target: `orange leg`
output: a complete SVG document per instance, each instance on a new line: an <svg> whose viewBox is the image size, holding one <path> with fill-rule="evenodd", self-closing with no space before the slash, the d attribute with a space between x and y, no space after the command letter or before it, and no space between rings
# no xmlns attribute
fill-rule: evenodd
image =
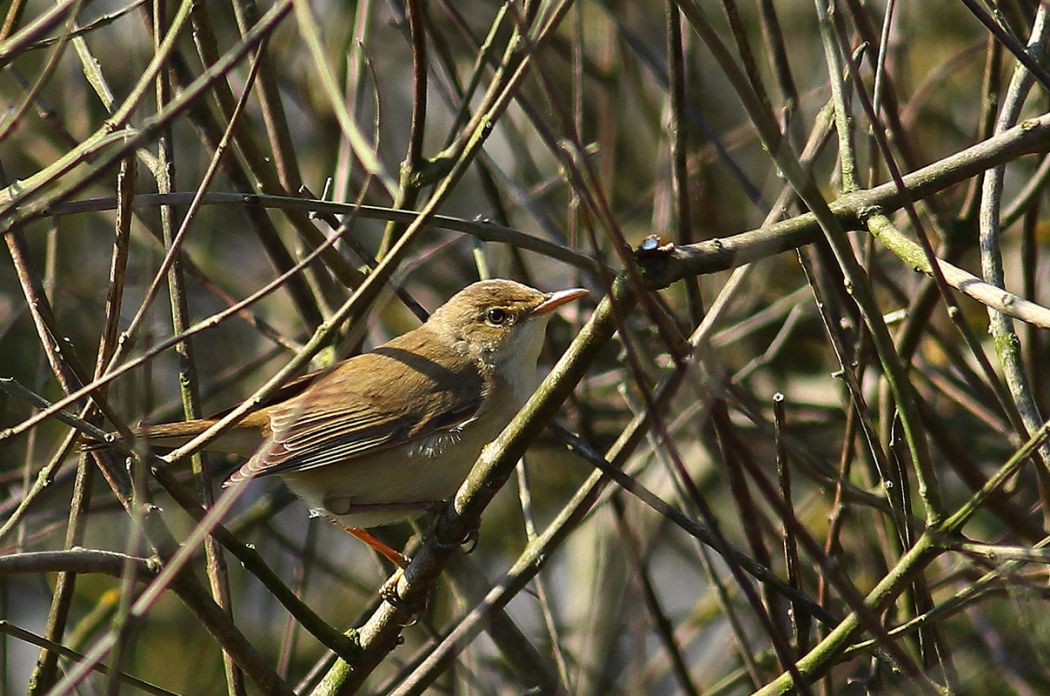
<svg viewBox="0 0 1050 696"><path fill-rule="evenodd" d="M387 545L363 529L355 527L341 526L345 531L362 541L379 553L394 564L399 568L404 569L409 564L410 559L401 553Z"/></svg>

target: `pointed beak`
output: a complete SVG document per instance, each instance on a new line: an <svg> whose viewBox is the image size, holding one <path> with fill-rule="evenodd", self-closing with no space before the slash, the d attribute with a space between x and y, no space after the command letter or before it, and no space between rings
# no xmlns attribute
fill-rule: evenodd
<svg viewBox="0 0 1050 696"><path fill-rule="evenodd" d="M549 293L545 300L537 306L530 312L530 316L546 314L563 305L574 300L589 294L586 289L578 288L573 288Z"/></svg>

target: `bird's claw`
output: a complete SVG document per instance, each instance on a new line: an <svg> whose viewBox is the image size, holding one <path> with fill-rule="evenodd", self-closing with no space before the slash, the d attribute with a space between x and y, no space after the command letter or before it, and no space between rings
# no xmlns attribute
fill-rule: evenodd
<svg viewBox="0 0 1050 696"><path fill-rule="evenodd" d="M463 553L467 555L471 554L475 551L479 544L480 532L478 527L474 527L464 538L460 545L463 549Z"/></svg>
<svg viewBox="0 0 1050 696"><path fill-rule="evenodd" d="M403 569L399 567L395 571L383 584L379 591L380 597L389 603L395 606L399 606L402 600L398 594L397 589L398 583L404 574Z"/></svg>
<svg viewBox="0 0 1050 696"><path fill-rule="evenodd" d="M421 614L427 609L428 601L426 597L421 600L408 601L398 593L398 584L404 574L403 568L398 568L382 586L379 591L380 597L397 609L408 613L409 617L405 622L400 624L403 627L411 626L417 623Z"/></svg>
<svg viewBox="0 0 1050 696"><path fill-rule="evenodd" d="M480 533L479 528L475 526L463 536L460 540L453 542L434 541L433 544L438 548L444 550L453 550L462 549L463 553L468 555L474 552L478 546Z"/></svg>

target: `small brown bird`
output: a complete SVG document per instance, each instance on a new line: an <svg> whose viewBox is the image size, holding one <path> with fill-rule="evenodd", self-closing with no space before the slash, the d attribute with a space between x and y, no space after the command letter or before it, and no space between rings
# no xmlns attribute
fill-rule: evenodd
<svg viewBox="0 0 1050 696"><path fill-rule="evenodd" d="M537 387L537 363L546 327L554 309L588 293L581 288L545 293L508 279L476 282L453 296L422 325L376 348L288 386L292 390L306 383L300 392L249 414L208 447L214 451L239 453L250 459L225 482L227 486L244 479L277 474L314 513L332 520L403 567L405 558L361 529L417 517L455 493L484 447L501 432ZM216 418L151 426L143 432L155 446L179 446L211 425Z"/></svg>

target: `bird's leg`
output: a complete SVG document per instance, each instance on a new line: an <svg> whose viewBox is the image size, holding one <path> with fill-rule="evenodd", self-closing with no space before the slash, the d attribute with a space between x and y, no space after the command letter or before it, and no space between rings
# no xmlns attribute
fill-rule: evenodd
<svg viewBox="0 0 1050 696"><path fill-rule="evenodd" d="M403 554L392 548L362 528L339 525L348 533L365 543L402 570L409 564L410 559Z"/></svg>
<svg viewBox="0 0 1050 696"><path fill-rule="evenodd" d="M410 561L408 557L387 545L362 528L340 525L345 531L362 541L393 563L396 567L395 571L382 586L379 591L379 595L391 604L397 606L404 605L403 601L397 592L397 585ZM425 600L421 608L426 606Z"/></svg>

